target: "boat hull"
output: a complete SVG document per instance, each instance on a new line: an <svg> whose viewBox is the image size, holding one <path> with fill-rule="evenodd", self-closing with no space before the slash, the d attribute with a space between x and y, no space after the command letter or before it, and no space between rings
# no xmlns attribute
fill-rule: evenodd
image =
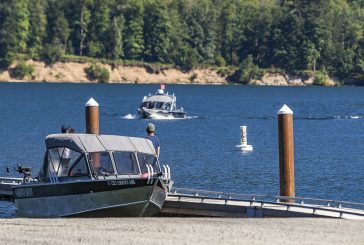
<svg viewBox="0 0 364 245"><path fill-rule="evenodd" d="M108 190L91 190L86 193L82 193L67 195L59 195L31 196L24 198L15 198L17 209L17 216L22 217L111 217L131 217L152 216L157 215L162 207L167 194L166 190L161 188L161 184L157 185L159 180L156 180L154 184L141 186L130 186L129 188L125 186L119 186L120 188L111 188ZM61 188L62 184L54 184ZM62 186L68 188L71 186ZM28 189L31 187L23 187Z"/></svg>
<svg viewBox="0 0 364 245"><path fill-rule="evenodd" d="M188 114L184 111L174 111L156 110L151 110L145 109L147 110L139 110L141 116L145 118L156 119L160 119L164 118L169 119L181 119L186 118L186 114Z"/></svg>

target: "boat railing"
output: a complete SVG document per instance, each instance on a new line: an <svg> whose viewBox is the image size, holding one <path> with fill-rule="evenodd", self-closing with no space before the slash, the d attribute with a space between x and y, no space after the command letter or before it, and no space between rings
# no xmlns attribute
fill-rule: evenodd
<svg viewBox="0 0 364 245"><path fill-rule="evenodd" d="M316 206L329 208L348 209L357 209L364 212L364 204L356 202L340 201L328 199L309 198L280 196L268 195L244 194L227 193L221 192L209 191L193 189L182 188L178 188L174 187L171 191L170 195L177 195L180 197L194 197L204 199L218 199L225 200L226 204L229 200L234 201L245 201L250 202L250 206L254 203L260 203L263 205L268 203L277 204L283 204L287 206L294 206L298 205L302 206L307 205L312 206L316 205Z"/></svg>
<svg viewBox="0 0 364 245"><path fill-rule="evenodd" d="M7 177L0 177L0 184L4 184L15 185L20 184L23 180L23 178Z"/></svg>
<svg viewBox="0 0 364 245"><path fill-rule="evenodd" d="M172 179L171 178L171 171L169 165L163 165L163 179L168 180Z"/></svg>

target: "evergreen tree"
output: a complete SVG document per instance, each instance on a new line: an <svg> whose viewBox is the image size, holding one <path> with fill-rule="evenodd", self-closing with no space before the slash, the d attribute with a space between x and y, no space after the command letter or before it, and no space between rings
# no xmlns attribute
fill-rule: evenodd
<svg viewBox="0 0 364 245"><path fill-rule="evenodd" d="M169 47L170 43L170 31L171 27L170 25L169 18L166 5L164 1L156 0L149 0L145 2L144 25L144 59L147 61L156 62L154 61L165 62L167 59L167 51Z"/></svg>
<svg viewBox="0 0 364 245"><path fill-rule="evenodd" d="M91 15L91 19L89 25L89 31L87 48L87 52L89 56L96 57L107 57L106 51L106 47L108 44L108 33L110 26L110 8L109 1L99 0L95 0L92 6Z"/></svg>
<svg viewBox="0 0 364 245"><path fill-rule="evenodd" d="M112 24L110 28L109 35L109 43L108 48L109 46L109 57L112 59L118 59L122 58L123 54L123 41L122 34L124 26L124 21L123 17L118 16L113 18Z"/></svg>
<svg viewBox="0 0 364 245"><path fill-rule="evenodd" d="M1 66L6 67L12 63L17 53L25 53L27 50L27 41L29 34L29 21L28 0L19 0L15 1L9 0L4 0L0 5L0 59Z"/></svg>
<svg viewBox="0 0 364 245"><path fill-rule="evenodd" d="M137 60L142 58L144 47L144 39L143 32L144 18L143 20L144 9L143 2L138 0L128 0L126 3L124 18L125 17L124 39L123 46L124 53L126 59L133 59Z"/></svg>
<svg viewBox="0 0 364 245"><path fill-rule="evenodd" d="M279 68L289 72L299 70L324 70L330 74L343 78L364 79L364 0L326 0L193 0L81 0L77 1L67 0L2 0L0 4L0 61L3 67L8 67L19 53L29 54L34 58L40 57L51 63L60 59L65 53L90 56L98 58L145 60L151 62L173 63L185 69L189 69L200 64L234 65L253 64L253 68Z"/></svg>
<svg viewBox="0 0 364 245"><path fill-rule="evenodd" d="M46 1L44 0L33 0L29 6L29 14L30 12L29 19L30 26L29 30L30 32L28 41L29 53L30 53L32 57L39 57L42 51L43 47L43 43L46 36L46 29L47 21L45 11L46 5Z"/></svg>
<svg viewBox="0 0 364 245"><path fill-rule="evenodd" d="M64 54L67 49L68 39L70 35L70 30L68 21L66 18L64 9L66 8L66 0L48 0L49 2L47 8L47 43L58 49L62 48Z"/></svg>
<svg viewBox="0 0 364 245"><path fill-rule="evenodd" d="M175 0L177 1L172 1L168 8L171 25L170 44L168 54L169 61L184 69L190 69L197 65L198 62L196 52L189 46L189 31L187 26L184 20L184 16L186 16L187 6L187 0Z"/></svg>
<svg viewBox="0 0 364 245"><path fill-rule="evenodd" d="M87 36L89 32L89 24L91 20L91 12L90 10L93 4L93 0L79 0L77 1L71 1L67 4L67 8L65 10L66 15L69 25L71 31L70 36L70 40L73 47L69 47L69 50L74 50L72 53L82 56L84 52L85 46L85 41Z"/></svg>

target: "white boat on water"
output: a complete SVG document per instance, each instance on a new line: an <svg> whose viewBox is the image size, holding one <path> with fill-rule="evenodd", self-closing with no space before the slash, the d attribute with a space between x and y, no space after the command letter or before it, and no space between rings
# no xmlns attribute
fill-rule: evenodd
<svg viewBox="0 0 364 245"><path fill-rule="evenodd" d="M165 91L165 86L161 84L161 88L157 90L156 94L150 94L144 97L140 103L138 110L138 112L143 118L160 119L164 119L185 118L187 114L182 107L177 109L176 100L176 96Z"/></svg>

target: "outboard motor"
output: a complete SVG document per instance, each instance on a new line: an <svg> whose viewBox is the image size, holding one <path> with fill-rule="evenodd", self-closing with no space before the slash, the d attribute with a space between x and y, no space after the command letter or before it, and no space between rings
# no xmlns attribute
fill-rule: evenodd
<svg viewBox="0 0 364 245"><path fill-rule="evenodd" d="M23 174L23 182L30 182L31 178L32 180L31 171L31 167L21 166L20 167L17 163L17 167L16 171L22 174Z"/></svg>

